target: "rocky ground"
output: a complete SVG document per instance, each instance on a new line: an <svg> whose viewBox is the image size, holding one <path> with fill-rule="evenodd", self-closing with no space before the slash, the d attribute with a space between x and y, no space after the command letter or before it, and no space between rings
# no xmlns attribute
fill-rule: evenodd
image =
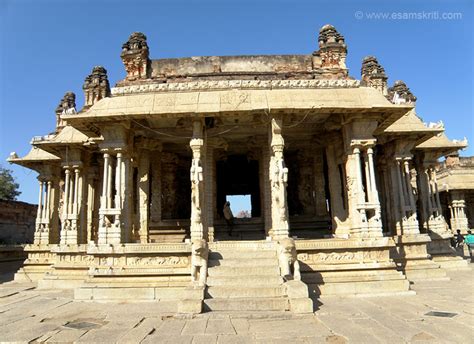
<svg viewBox="0 0 474 344"><path fill-rule="evenodd" d="M309 343L474 343L474 279L472 270L449 272L450 281L433 281L413 284L412 288L417 295L356 298L327 297L319 299L315 314L305 315L293 315L289 313L210 313L191 316L181 316L171 313L175 306L169 303L101 303L75 302L72 298L72 291L48 290L36 290L34 285L5 282L0 285L0 342L34 342L62 343L67 342L90 343L105 343L109 342L130 343ZM12 275L3 275L4 280Z"/></svg>

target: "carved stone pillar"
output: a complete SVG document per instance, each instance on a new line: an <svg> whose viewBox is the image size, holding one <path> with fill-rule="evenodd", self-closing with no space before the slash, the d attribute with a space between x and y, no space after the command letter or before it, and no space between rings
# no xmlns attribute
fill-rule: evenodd
<svg viewBox="0 0 474 344"><path fill-rule="evenodd" d="M96 240L96 229L95 224L96 200L96 194L99 192L96 190L97 184L98 174L95 168L89 170L87 177L87 190L86 213L86 242L92 242Z"/></svg>
<svg viewBox="0 0 474 344"><path fill-rule="evenodd" d="M204 178L206 181L205 186L206 204L208 205L206 213L207 240L210 242L214 241L214 214L216 207L216 170L214 158L214 145L209 144L209 140L206 144L206 154L205 161Z"/></svg>
<svg viewBox="0 0 474 344"><path fill-rule="evenodd" d="M50 244L49 235L50 226L49 217L50 212L48 205L51 194L51 186L49 181L49 184L41 174L38 178L39 184L39 195L36 222L34 237L34 243L39 245L46 244Z"/></svg>
<svg viewBox="0 0 474 344"><path fill-rule="evenodd" d="M150 153L151 155L151 196L150 200L151 202L149 212L150 210L150 224L156 224L160 222L162 218L162 196L163 192L162 173L162 157L161 146L158 150L154 150Z"/></svg>
<svg viewBox="0 0 474 344"><path fill-rule="evenodd" d="M410 161L410 157L395 157L392 166L392 180L395 180L396 189L391 191L397 195L394 200L395 205L397 209L394 213L395 224L398 235L415 235L420 233L413 190L411 184Z"/></svg>
<svg viewBox="0 0 474 344"><path fill-rule="evenodd" d="M327 146L326 151L328 169L328 173L329 181L328 179L330 198L330 204L332 223L332 229L335 237L344 238L349 238L350 226L347 219L348 215L344 197L345 187L344 183L345 179L343 168L340 168L339 161L338 147L332 144Z"/></svg>
<svg viewBox="0 0 474 344"><path fill-rule="evenodd" d="M60 245L81 244L84 240L82 230L83 226L84 214L82 214L83 198L83 188L82 167L79 163L74 165L68 165L64 167L65 181L65 188L63 200L63 205L62 224L60 236Z"/></svg>
<svg viewBox="0 0 474 344"><path fill-rule="evenodd" d="M139 220L140 224L139 231L140 243L148 243L148 231L150 212L149 202L150 184L150 151L144 148L140 150L138 171L139 213Z"/></svg>
<svg viewBox="0 0 474 344"><path fill-rule="evenodd" d="M427 159L423 153L418 153L415 157L416 180L418 195L418 201L420 221L420 227L425 231L438 237L443 238L450 236L451 234L448 230L447 224L441 211L441 205L439 200L438 189L435 170L432 166L436 163L436 159Z"/></svg>
<svg viewBox="0 0 474 344"><path fill-rule="evenodd" d="M191 237L191 241L199 239L203 239L204 235L203 228L203 215L204 187L203 168L202 159L204 142L203 137L203 128L202 123L199 119L193 122L193 137L190 142L190 146L192 151L192 162L190 171L191 187L191 223L190 227Z"/></svg>
<svg viewBox="0 0 474 344"><path fill-rule="evenodd" d="M117 182L117 175L121 176L121 164L118 164L112 150L104 149L104 168L102 177L103 179L103 187L99 212L98 244L119 244L122 240L122 229L120 217L121 210L120 205L121 196L120 192L120 186ZM116 194L115 200L111 198L114 190ZM114 162L115 164L115 175L113 171ZM113 190L114 185L119 189Z"/></svg>
<svg viewBox="0 0 474 344"><path fill-rule="evenodd" d="M351 231L351 236L362 237L382 237L382 232L381 211L376 182L372 148L375 144L375 140L352 140L350 146L350 151L347 156L346 165L346 171L349 213L352 222ZM364 172L365 178L363 177Z"/></svg>
<svg viewBox="0 0 474 344"><path fill-rule="evenodd" d="M271 187L271 209L272 235L273 239L278 240L289 236L288 207L287 203L286 190L288 178L288 170L285 166L283 154L284 146L284 140L282 134L282 119L272 118L270 126L269 141L271 150L270 152L269 171Z"/></svg>
<svg viewBox="0 0 474 344"><path fill-rule="evenodd" d="M468 220L465 212L466 204L463 192L456 190L451 190L450 193L450 200L451 218L450 222L451 226L451 230L454 232L459 229L462 233L466 233L469 228L468 224Z"/></svg>

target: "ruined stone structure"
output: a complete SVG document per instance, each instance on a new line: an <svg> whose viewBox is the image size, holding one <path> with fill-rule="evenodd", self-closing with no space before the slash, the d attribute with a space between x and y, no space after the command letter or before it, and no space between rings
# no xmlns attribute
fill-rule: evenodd
<svg viewBox="0 0 474 344"><path fill-rule="evenodd" d="M35 205L18 201L0 200L0 242L2 245L6 244L10 245L15 244L33 243L33 237L35 229L35 220L37 208Z"/></svg>
<svg viewBox="0 0 474 344"><path fill-rule="evenodd" d="M446 157L445 161L437 167L437 176L440 192L440 200L444 215L453 232L459 229L464 234L470 229L474 229L474 157L460 157L457 154Z"/></svg>
<svg viewBox="0 0 474 344"><path fill-rule="evenodd" d="M146 35L134 32L123 46L121 57L128 75L110 90L105 68L95 67L84 83L85 107L76 113L73 94L67 92L58 108L57 132L33 139L31 152L23 158L13 157L8 161L39 171L39 203L34 244L27 247L29 258L15 277L37 279L40 287L72 287L78 300L147 300L180 299L178 311L281 309L304 313L313 310L309 294L365 294L410 293L408 280L446 278L444 267L465 267L465 262L455 256L449 245L451 234L442 213L435 169L437 159L466 146L466 142L453 142L444 137L442 124L425 125L415 112L415 97L401 80L388 88L385 71L374 56L363 59L360 80L350 77L345 63L347 52L346 40L331 24L320 30L317 52L307 55L238 56L150 59ZM222 210L228 195L251 195L252 219L234 223L233 236L229 237Z"/></svg>

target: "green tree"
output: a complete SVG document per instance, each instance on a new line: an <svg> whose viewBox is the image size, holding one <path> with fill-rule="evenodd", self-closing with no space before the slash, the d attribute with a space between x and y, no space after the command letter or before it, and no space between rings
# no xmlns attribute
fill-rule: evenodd
<svg viewBox="0 0 474 344"><path fill-rule="evenodd" d="M11 170L4 168L0 165L0 199L5 200L14 200L22 193L18 190L20 184L16 183Z"/></svg>

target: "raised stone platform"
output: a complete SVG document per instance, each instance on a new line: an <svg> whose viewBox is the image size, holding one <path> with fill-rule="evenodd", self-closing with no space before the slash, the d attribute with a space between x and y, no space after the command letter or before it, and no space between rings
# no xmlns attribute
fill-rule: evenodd
<svg viewBox="0 0 474 344"><path fill-rule="evenodd" d="M410 291L409 282L402 272L397 271L397 267L394 261L390 259L389 252L395 245L391 238L383 237L384 238L301 240L296 242L298 257L301 263L302 279L308 286L311 294L315 297L322 295L365 295L369 296L395 294L414 294Z"/></svg>

